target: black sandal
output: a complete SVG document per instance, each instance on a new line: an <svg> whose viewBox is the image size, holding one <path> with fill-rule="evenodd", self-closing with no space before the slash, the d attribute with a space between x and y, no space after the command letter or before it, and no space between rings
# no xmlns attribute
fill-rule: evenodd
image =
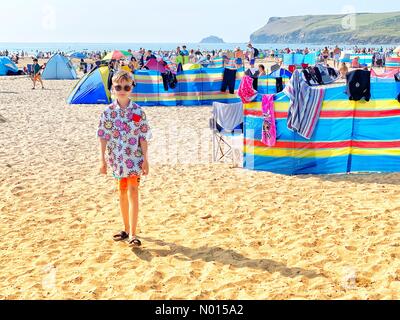
<svg viewBox="0 0 400 320"><path fill-rule="evenodd" d="M129 233L128 235L125 231L121 231L121 232L113 236L113 240L117 242L127 240L125 239L129 238Z"/></svg>
<svg viewBox="0 0 400 320"><path fill-rule="evenodd" d="M133 245L139 247L142 245L141 241L137 238L135 238L129 241L129 245Z"/></svg>

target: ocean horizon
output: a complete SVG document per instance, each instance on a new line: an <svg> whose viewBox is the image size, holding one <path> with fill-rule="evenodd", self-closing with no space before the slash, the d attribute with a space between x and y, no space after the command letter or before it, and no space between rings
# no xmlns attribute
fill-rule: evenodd
<svg viewBox="0 0 400 320"><path fill-rule="evenodd" d="M189 49L212 50L234 50L237 46L244 50L249 42L211 44L203 43L128 43L130 42L122 43L72 43L42 43L40 42L36 43L0 42L0 50L7 50L11 52L16 52L25 51L29 53L56 51L68 53L78 51L89 51L87 52L98 51L125 50L131 49L135 51L143 48L155 51L161 50L166 51L175 49L179 46L186 45ZM288 47L294 49L303 48L318 49L326 46L331 47L337 45L343 48L349 49L355 46L364 47L382 47L386 48L393 47L393 44L382 45L366 44L352 44L354 45L336 43L326 44L288 43L254 43L254 46L260 49L283 49Z"/></svg>

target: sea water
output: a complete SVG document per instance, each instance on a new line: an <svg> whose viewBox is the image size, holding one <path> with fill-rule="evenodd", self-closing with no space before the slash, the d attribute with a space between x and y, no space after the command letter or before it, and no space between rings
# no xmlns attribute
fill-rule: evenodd
<svg viewBox="0 0 400 320"><path fill-rule="evenodd" d="M68 53L85 51L90 52L120 50L126 50L130 49L136 51L142 48L155 51L161 50L165 51L174 50L179 46L186 45L189 50L192 49L209 50L233 50L238 47L245 51L248 43L231 43L215 44L193 43L0 43L0 51L7 50L12 53L24 51L30 54L41 52L61 52ZM254 44L254 47L264 50L269 49L282 49L286 48L297 49L303 49L307 47L311 49L320 49L326 46L331 47L337 44L307 44L273 43L266 43L264 44ZM390 48L395 47L392 45L358 45L358 47L377 48ZM353 49L355 45L344 45L338 44L342 48L349 49Z"/></svg>

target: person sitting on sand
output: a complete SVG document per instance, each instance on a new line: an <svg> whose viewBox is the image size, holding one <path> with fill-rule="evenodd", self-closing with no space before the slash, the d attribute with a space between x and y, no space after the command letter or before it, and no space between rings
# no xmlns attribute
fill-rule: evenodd
<svg viewBox="0 0 400 320"><path fill-rule="evenodd" d="M80 69L85 75L88 71L87 70L87 64L84 59L81 59L80 64Z"/></svg>
<svg viewBox="0 0 400 320"><path fill-rule="evenodd" d="M136 58L134 57L132 57L129 63L129 67L132 73L133 72L134 72L139 69L139 63L138 63Z"/></svg>
<svg viewBox="0 0 400 320"><path fill-rule="evenodd" d="M341 78L342 79L346 79L346 76L349 71L349 70L345 62L343 62L339 70Z"/></svg>
<svg viewBox="0 0 400 320"><path fill-rule="evenodd" d="M124 230L113 236L114 241L123 241L129 239L129 244L135 246L140 246L141 242L137 237L136 230L138 222L139 206L139 188L141 175L147 176L149 172L148 151L148 145L147 141L150 130L145 113L139 106L131 101L130 97L133 86L133 81L132 74L121 70L112 77L112 91L117 99L102 113L97 133L100 140L101 149L100 158L100 174L107 175L107 164L105 154L107 151L108 163L113 171L113 175L116 180L119 193L120 207L124 225Z"/></svg>
<svg viewBox="0 0 400 320"><path fill-rule="evenodd" d="M124 63L126 62L122 61L120 63L120 70L127 71L127 72L131 72L131 70L129 66Z"/></svg>
<svg viewBox="0 0 400 320"><path fill-rule="evenodd" d="M37 80L38 81L41 83L42 87L42 89L44 89L43 80L42 82L41 73L42 68L38 63L38 59L35 58L33 61L33 74L32 76L33 86L32 90L35 90L36 84Z"/></svg>
<svg viewBox="0 0 400 320"><path fill-rule="evenodd" d="M359 58L358 56L354 58L352 62L352 68L360 68L361 66L359 62Z"/></svg>
<svg viewBox="0 0 400 320"><path fill-rule="evenodd" d="M241 47L237 47L234 54L236 67L238 69L242 67L243 65L244 56L243 51L239 48Z"/></svg>
<svg viewBox="0 0 400 320"><path fill-rule="evenodd" d="M262 76L266 76L265 66L262 64L260 64L258 69L259 73L258 76L260 77Z"/></svg>

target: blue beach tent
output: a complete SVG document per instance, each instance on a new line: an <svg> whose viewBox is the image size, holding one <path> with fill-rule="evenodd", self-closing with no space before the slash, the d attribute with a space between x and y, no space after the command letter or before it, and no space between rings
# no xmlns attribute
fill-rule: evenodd
<svg viewBox="0 0 400 320"><path fill-rule="evenodd" d="M6 76L9 71L14 73L17 72L18 72L18 68L12 60L8 57L4 56L5 57L0 57L0 76Z"/></svg>
<svg viewBox="0 0 400 320"><path fill-rule="evenodd" d="M83 52L76 52L72 54L71 53L70 58L82 59L86 59L87 58L87 54Z"/></svg>
<svg viewBox="0 0 400 320"><path fill-rule="evenodd" d="M71 63L68 58L64 56L59 54L55 54L48 62L44 71L43 70L42 78L46 80L63 79L67 80L70 79L77 79L76 71Z"/></svg>
<svg viewBox="0 0 400 320"><path fill-rule="evenodd" d="M109 69L107 66L102 66L93 70L82 78L72 91L70 95L67 100L68 104L107 104L111 103L111 94L108 89L108 85Z"/></svg>

